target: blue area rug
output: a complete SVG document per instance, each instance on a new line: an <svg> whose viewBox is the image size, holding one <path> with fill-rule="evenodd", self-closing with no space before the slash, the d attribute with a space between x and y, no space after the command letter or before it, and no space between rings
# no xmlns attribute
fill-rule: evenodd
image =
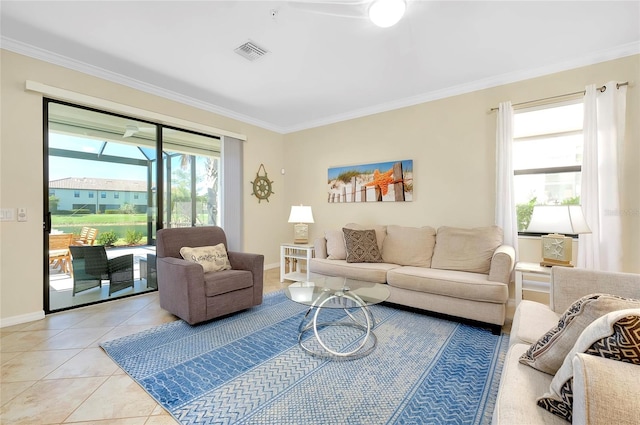
<svg viewBox="0 0 640 425"><path fill-rule="evenodd" d="M509 336L495 336L488 330L380 305L371 307L377 322L375 329L379 344L369 356L351 361L335 361L309 356L297 345L297 329L306 307L287 299L282 292L267 294L262 305L223 319L193 327L182 321L173 322L136 334L103 343L102 347L111 358L182 424L490 424ZM340 328L326 328L323 340L333 347L352 339L340 334ZM343 314L342 310L323 310L323 319Z"/></svg>

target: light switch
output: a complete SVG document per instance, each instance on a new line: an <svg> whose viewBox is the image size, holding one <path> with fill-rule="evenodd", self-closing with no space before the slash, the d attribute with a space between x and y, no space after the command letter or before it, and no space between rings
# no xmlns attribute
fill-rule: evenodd
<svg viewBox="0 0 640 425"><path fill-rule="evenodd" d="M15 208L4 208L0 209L0 221L14 221L15 219Z"/></svg>
<svg viewBox="0 0 640 425"><path fill-rule="evenodd" d="M27 209L23 207L19 208L18 207L17 221L20 222L26 222L27 220Z"/></svg>

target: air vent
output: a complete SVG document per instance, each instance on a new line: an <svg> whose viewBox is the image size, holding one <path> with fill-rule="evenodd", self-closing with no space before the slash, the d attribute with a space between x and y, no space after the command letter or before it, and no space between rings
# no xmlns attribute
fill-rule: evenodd
<svg viewBox="0 0 640 425"><path fill-rule="evenodd" d="M234 51L241 56L251 61L258 59L263 56L269 51L260 47L251 41L247 41L247 42L237 47Z"/></svg>

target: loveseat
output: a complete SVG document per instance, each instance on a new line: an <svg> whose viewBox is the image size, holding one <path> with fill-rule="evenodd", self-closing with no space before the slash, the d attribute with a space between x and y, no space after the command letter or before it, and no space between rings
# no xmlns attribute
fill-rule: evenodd
<svg viewBox="0 0 640 425"><path fill-rule="evenodd" d="M503 244L502 230L496 226L469 229L441 226L437 231L431 227L411 227L395 225L371 226L349 223L342 229L328 231L314 241L315 257L309 262L309 270L315 273L389 284L390 295L387 302L489 324L495 333L499 333L504 323L508 298L508 285L514 265L514 248ZM349 238L344 235L353 234L353 230L367 233L376 242L363 248L364 243L356 242L350 254L349 249ZM367 258L368 250L377 248L379 257ZM357 255L348 255L353 253L364 254L364 260Z"/></svg>
<svg viewBox="0 0 640 425"><path fill-rule="evenodd" d="M604 346L605 352L598 355L592 352L585 354L585 347L598 346L590 333L596 332L598 326L612 327L610 322L618 316L635 313L636 317L640 317L640 309L615 311L605 314L582 330L568 327L577 322L578 314L586 315L589 311L586 303L603 298L603 294L616 295L626 300L612 299L624 307L638 305L637 300L640 296L640 275L586 270L576 268L552 267L551 274L550 306L524 299L516 308L509 341L510 346L506 356L492 421L494 425L533 424L560 424L567 425L568 421L538 405L537 400L549 396L552 387L568 382L566 378L572 376L573 407L570 412L574 424L637 424L640 420L640 368L639 349L640 327L628 333L623 339L632 346L624 349L613 346ZM560 366L557 372L546 373L537 368L544 369L550 365L541 366L538 361L545 357L556 356L555 360ZM564 350L571 348L565 356L560 350L559 329L566 333L573 332L577 341L569 340ZM630 362L609 359L604 357L621 354L630 356ZM536 351L536 363L531 362L532 344ZM524 353L529 353L524 360L520 358Z"/></svg>

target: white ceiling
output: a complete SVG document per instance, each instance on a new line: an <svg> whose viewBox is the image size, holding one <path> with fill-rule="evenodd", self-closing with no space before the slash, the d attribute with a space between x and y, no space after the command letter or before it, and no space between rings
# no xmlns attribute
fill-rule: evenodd
<svg viewBox="0 0 640 425"><path fill-rule="evenodd" d="M443 1L409 0L406 15L396 26L382 30L365 19L367 0L230 1L4 1L0 2L2 47L160 95L276 131L285 133L577 67L615 58L640 53L640 1L535 1L531 2L511 1ZM249 39L270 52L252 63L233 52L235 48Z"/></svg>

